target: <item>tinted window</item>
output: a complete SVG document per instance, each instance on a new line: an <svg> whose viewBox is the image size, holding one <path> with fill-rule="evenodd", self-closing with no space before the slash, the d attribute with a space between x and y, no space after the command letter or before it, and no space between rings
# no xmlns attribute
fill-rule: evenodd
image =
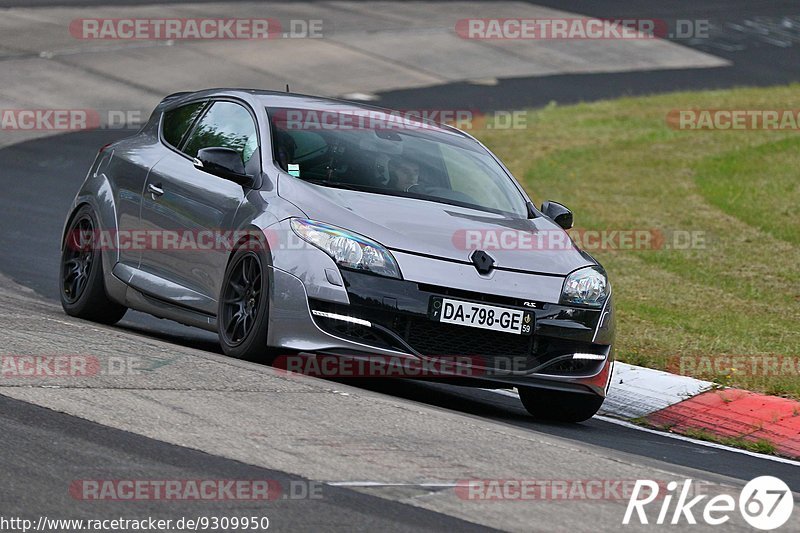
<svg viewBox="0 0 800 533"><path fill-rule="evenodd" d="M202 110L205 103L203 102L189 104L169 111L164 114L163 129L163 136L165 141L172 146L179 147L182 140L187 131Z"/></svg>
<svg viewBox="0 0 800 533"><path fill-rule="evenodd" d="M257 148L258 144L255 124L251 115L246 108L238 104L230 102L216 102L201 119L191 134L182 151L192 157L196 157L199 150L203 148L216 147L222 147L234 149L241 154L244 163L248 162Z"/></svg>

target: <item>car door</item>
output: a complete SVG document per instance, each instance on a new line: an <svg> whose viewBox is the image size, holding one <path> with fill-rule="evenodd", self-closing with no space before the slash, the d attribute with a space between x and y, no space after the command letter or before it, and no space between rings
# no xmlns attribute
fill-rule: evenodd
<svg viewBox="0 0 800 533"><path fill-rule="evenodd" d="M251 109L236 101L219 100L210 102L189 133L154 166L147 179L141 214L142 225L156 238L150 240L152 245L142 253L139 276L133 285L162 299L215 315L217 295L228 257L225 236L230 231L237 211L247 192L241 185L195 168L194 159L200 149L212 147L232 148L240 153L249 174L260 173L259 145L255 119Z"/></svg>
<svg viewBox="0 0 800 533"><path fill-rule="evenodd" d="M170 150L159 139L155 143L149 141L126 151L126 157L111 157L105 172L114 179L114 186L117 191L116 205L118 221L118 227L122 235L131 236L124 246L120 246L119 261L130 269L138 269L142 253L142 246L132 238L142 233L141 220L142 199L146 187L147 177L152 167ZM163 139L169 144L180 146L182 141L186 137L208 103L207 101L199 101L183 105L165 112L162 119Z"/></svg>

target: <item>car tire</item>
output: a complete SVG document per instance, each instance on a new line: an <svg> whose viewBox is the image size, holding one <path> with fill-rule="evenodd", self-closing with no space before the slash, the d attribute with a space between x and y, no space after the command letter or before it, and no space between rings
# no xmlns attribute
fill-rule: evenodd
<svg viewBox="0 0 800 533"><path fill-rule="evenodd" d="M68 315L108 325L116 323L125 315L127 308L113 301L109 298L105 288L101 248L94 245L98 235L99 224L91 207L85 205L76 211L70 222L62 244L62 252L59 273L59 293L62 307Z"/></svg>
<svg viewBox="0 0 800 533"><path fill-rule="evenodd" d="M246 246L238 249L233 255L225 272L218 305L217 326L221 346L225 354L231 357L257 362L268 363L272 361L272 351L267 347L269 300L269 271L266 267L268 263L266 254L261 246Z"/></svg>
<svg viewBox="0 0 800 533"><path fill-rule="evenodd" d="M523 405L530 414L537 419L564 422L581 422L592 418L598 411L603 404L604 398L593 394L576 393L552 390L546 390L531 388L518 388L519 395Z"/></svg>

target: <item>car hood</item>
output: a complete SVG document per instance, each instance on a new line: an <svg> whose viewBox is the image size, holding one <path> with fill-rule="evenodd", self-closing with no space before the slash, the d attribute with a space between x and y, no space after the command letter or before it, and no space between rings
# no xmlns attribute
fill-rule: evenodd
<svg viewBox="0 0 800 533"><path fill-rule="evenodd" d="M529 272L564 276L579 268L597 264L588 254L576 248L564 230L547 218L523 219L467 208L423 200L319 186L288 177L279 181L278 195L294 204L310 218L361 234L382 244L391 250L467 262L475 250L483 250L493 258L495 268L520 270Z"/></svg>

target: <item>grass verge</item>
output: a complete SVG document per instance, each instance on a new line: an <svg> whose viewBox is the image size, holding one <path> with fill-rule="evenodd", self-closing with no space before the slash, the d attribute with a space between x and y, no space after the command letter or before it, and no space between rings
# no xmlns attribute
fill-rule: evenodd
<svg viewBox="0 0 800 533"><path fill-rule="evenodd" d="M686 131L669 127L667 113L676 109L797 109L800 98L800 85L768 88L676 93L566 106L552 106L527 112L526 129L477 129L472 132L505 162L538 203L546 199L560 201L574 210L577 228L599 230L650 230L664 238L648 249L605 249L589 250L610 272L618 315L617 357L624 362L686 373L727 385L800 399L800 131Z"/></svg>

